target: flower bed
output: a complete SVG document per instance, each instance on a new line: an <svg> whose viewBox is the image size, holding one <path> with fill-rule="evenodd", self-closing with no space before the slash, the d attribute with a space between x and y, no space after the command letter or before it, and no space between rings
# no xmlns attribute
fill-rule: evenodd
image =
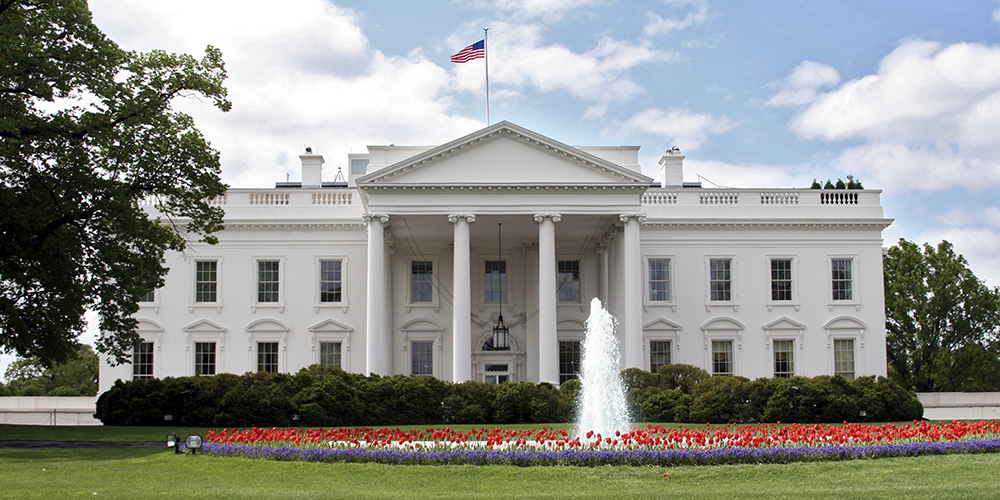
<svg viewBox="0 0 1000 500"><path fill-rule="evenodd" d="M371 462L395 464L499 464L524 466L547 465L654 465L659 466L752 463L779 463L953 453L980 453L1000 451L1000 425L995 421L938 423L916 422L904 425L737 425L670 428L652 425L607 437L588 433L580 438L572 437L566 429L517 430L485 429L463 432L448 428L405 431L394 429L257 429L208 432L203 450L209 454L266 459L335 462Z"/></svg>

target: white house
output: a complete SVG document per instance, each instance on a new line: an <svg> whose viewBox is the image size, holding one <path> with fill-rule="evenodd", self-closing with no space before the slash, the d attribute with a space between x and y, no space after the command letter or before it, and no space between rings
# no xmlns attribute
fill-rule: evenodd
<svg viewBox="0 0 1000 500"><path fill-rule="evenodd" d="M655 370L663 363L688 363L714 373L759 377L834 374L850 377L886 374L881 231L892 222L882 212L878 190L711 189L683 182L683 156L675 148L660 159L660 175L655 180L641 174L637 147L573 147L503 121L439 147L368 146L368 153L348 156L348 175L338 174L335 182L322 182L324 158L307 150L302 156L302 183L279 183L274 189L233 189L213 202L226 209L225 226L216 245L193 244L183 253L168 253L166 285L145 298L137 315L143 339L132 365L101 365L101 391L118 379L264 371L294 372L313 363L334 364L350 372L431 375L448 380L560 382L576 375L590 298L599 297L617 319L623 366ZM493 337L500 313L509 329L508 339Z"/></svg>

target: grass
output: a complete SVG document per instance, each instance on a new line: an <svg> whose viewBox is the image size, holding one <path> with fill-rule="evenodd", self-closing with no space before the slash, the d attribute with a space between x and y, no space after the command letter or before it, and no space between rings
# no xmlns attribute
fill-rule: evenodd
<svg viewBox="0 0 1000 500"><path fill-rule="evenodd" d="M955 455L840 462L669 468L639 467L547 467L521 468L505 466L391 466L375 464L335 464L257 461L247 459L178 455L162 449L120 449L4 450L0 455L1 498L179 498L440 498L481 498L493 500L508 498L773 498L777 499L926 498L986 498L994 496L1000 481L1000 455Z"/></svg>

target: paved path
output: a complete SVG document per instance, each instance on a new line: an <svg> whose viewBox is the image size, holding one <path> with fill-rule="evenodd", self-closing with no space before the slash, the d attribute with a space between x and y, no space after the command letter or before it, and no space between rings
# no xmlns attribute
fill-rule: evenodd
<svg viewBox="0 0 1000 500"><path fill-rule="evenodd" d="M77 441L0 441L0 448L39 449L91 448L153 448L157 447L166 448L166 442L99 442Z"/></svg>

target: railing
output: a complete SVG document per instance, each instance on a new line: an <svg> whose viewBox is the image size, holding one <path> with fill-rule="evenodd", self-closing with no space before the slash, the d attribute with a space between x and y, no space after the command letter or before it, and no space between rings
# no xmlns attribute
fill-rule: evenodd
<svg viewBox="0 0 1000 500"><path fill-rule="evenodd" d="M686 207L702 207L717 206L721 208L727 206L748 209L752 207L766 208L793 207L845 207L854 206L881 209L878 190L827 190L805 189L720 189L698 188L659 188L653 187L641 196L642 206L670 206L680 210Z"/></svg>
<svg viewBox="0 0 1000 500"><path fill-rule="evenodd" d="M820 199L822 204L833 205L858 205L858 193L849 191L827 191L823 190Z"/></svg>

